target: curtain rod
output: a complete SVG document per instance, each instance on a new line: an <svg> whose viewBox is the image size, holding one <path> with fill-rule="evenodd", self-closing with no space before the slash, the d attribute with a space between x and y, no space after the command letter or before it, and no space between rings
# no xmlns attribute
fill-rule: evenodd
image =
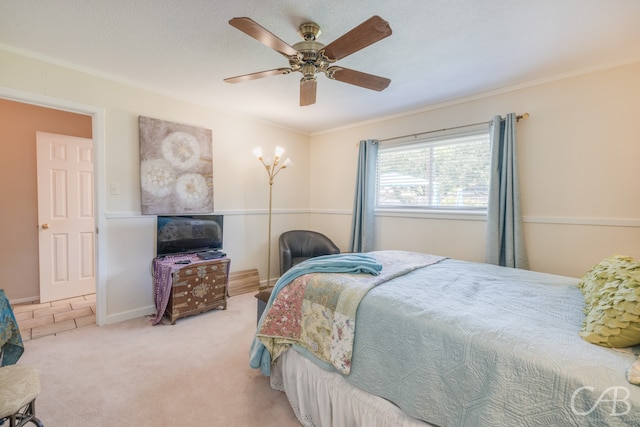
<svg viewBox="0 0 640 427"><path fill-rule="evenodd" d="M417 137L422 135L450 130L457 129L485 124L491 123L488 121L486 122L481 122L453 127L440 129L411 134L389 138L383 139L378 140L378 142L383 142L410 137ZM522 119L525 120L529 117L529 113L524 113L516 116L516 122Z"/></svg>

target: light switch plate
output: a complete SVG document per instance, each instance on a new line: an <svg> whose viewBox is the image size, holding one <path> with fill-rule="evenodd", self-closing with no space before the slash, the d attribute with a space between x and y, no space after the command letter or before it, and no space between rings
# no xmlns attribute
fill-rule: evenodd
<svg viewBox="0 0 640 427"><path fill-rule="evenodd" d="M119 195L120 193L120 188L119 183L112 182L110 185L110 194L113 195Z"/></svg>

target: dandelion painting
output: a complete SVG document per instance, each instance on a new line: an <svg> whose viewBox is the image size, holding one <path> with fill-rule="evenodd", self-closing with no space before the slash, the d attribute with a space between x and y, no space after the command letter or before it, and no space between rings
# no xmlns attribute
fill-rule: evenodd
<svg viewBox="0 0 640 427"><path fill-rule="evenodd" d="M139 122L141 190L141 202L142 214L167 214L204 213L213 212L213 174L212 151L212 131L207 129L140 116Z"/></svg>

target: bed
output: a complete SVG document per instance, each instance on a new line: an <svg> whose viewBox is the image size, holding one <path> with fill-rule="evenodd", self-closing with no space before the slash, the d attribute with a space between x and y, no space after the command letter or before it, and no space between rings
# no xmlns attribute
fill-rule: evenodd
<svg viewBox="0 0 640 427"><path fill-rule="evenodd" d="M637 359L636 348L613 349L590 343L578 334L584 319L585 300L578 279L402 251L380 251L363 254L332 255L304 262L285 273L277 283L260 322L250 350L250 364L270 377L272 387L285 392L300 422L306 426L552 426L619 426L640 425L640 387L629 382L627 372Z"/></svg>

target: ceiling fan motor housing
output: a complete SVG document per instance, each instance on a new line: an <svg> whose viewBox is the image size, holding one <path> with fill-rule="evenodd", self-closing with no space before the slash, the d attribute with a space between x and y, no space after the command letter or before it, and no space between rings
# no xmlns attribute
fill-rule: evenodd
<svg viewBox="0 0 640 427"><path fill-rule="evenodd" d="M308 65L314 65L314 74L317 72L325 72L331 63L319 52L324 48L324 44L314 41L303 41L295 44L293 46L299 53L299 55L294 57L290 57L289 63L293 71L300 71L306 75L311 68L304 66Z"/></svg>

